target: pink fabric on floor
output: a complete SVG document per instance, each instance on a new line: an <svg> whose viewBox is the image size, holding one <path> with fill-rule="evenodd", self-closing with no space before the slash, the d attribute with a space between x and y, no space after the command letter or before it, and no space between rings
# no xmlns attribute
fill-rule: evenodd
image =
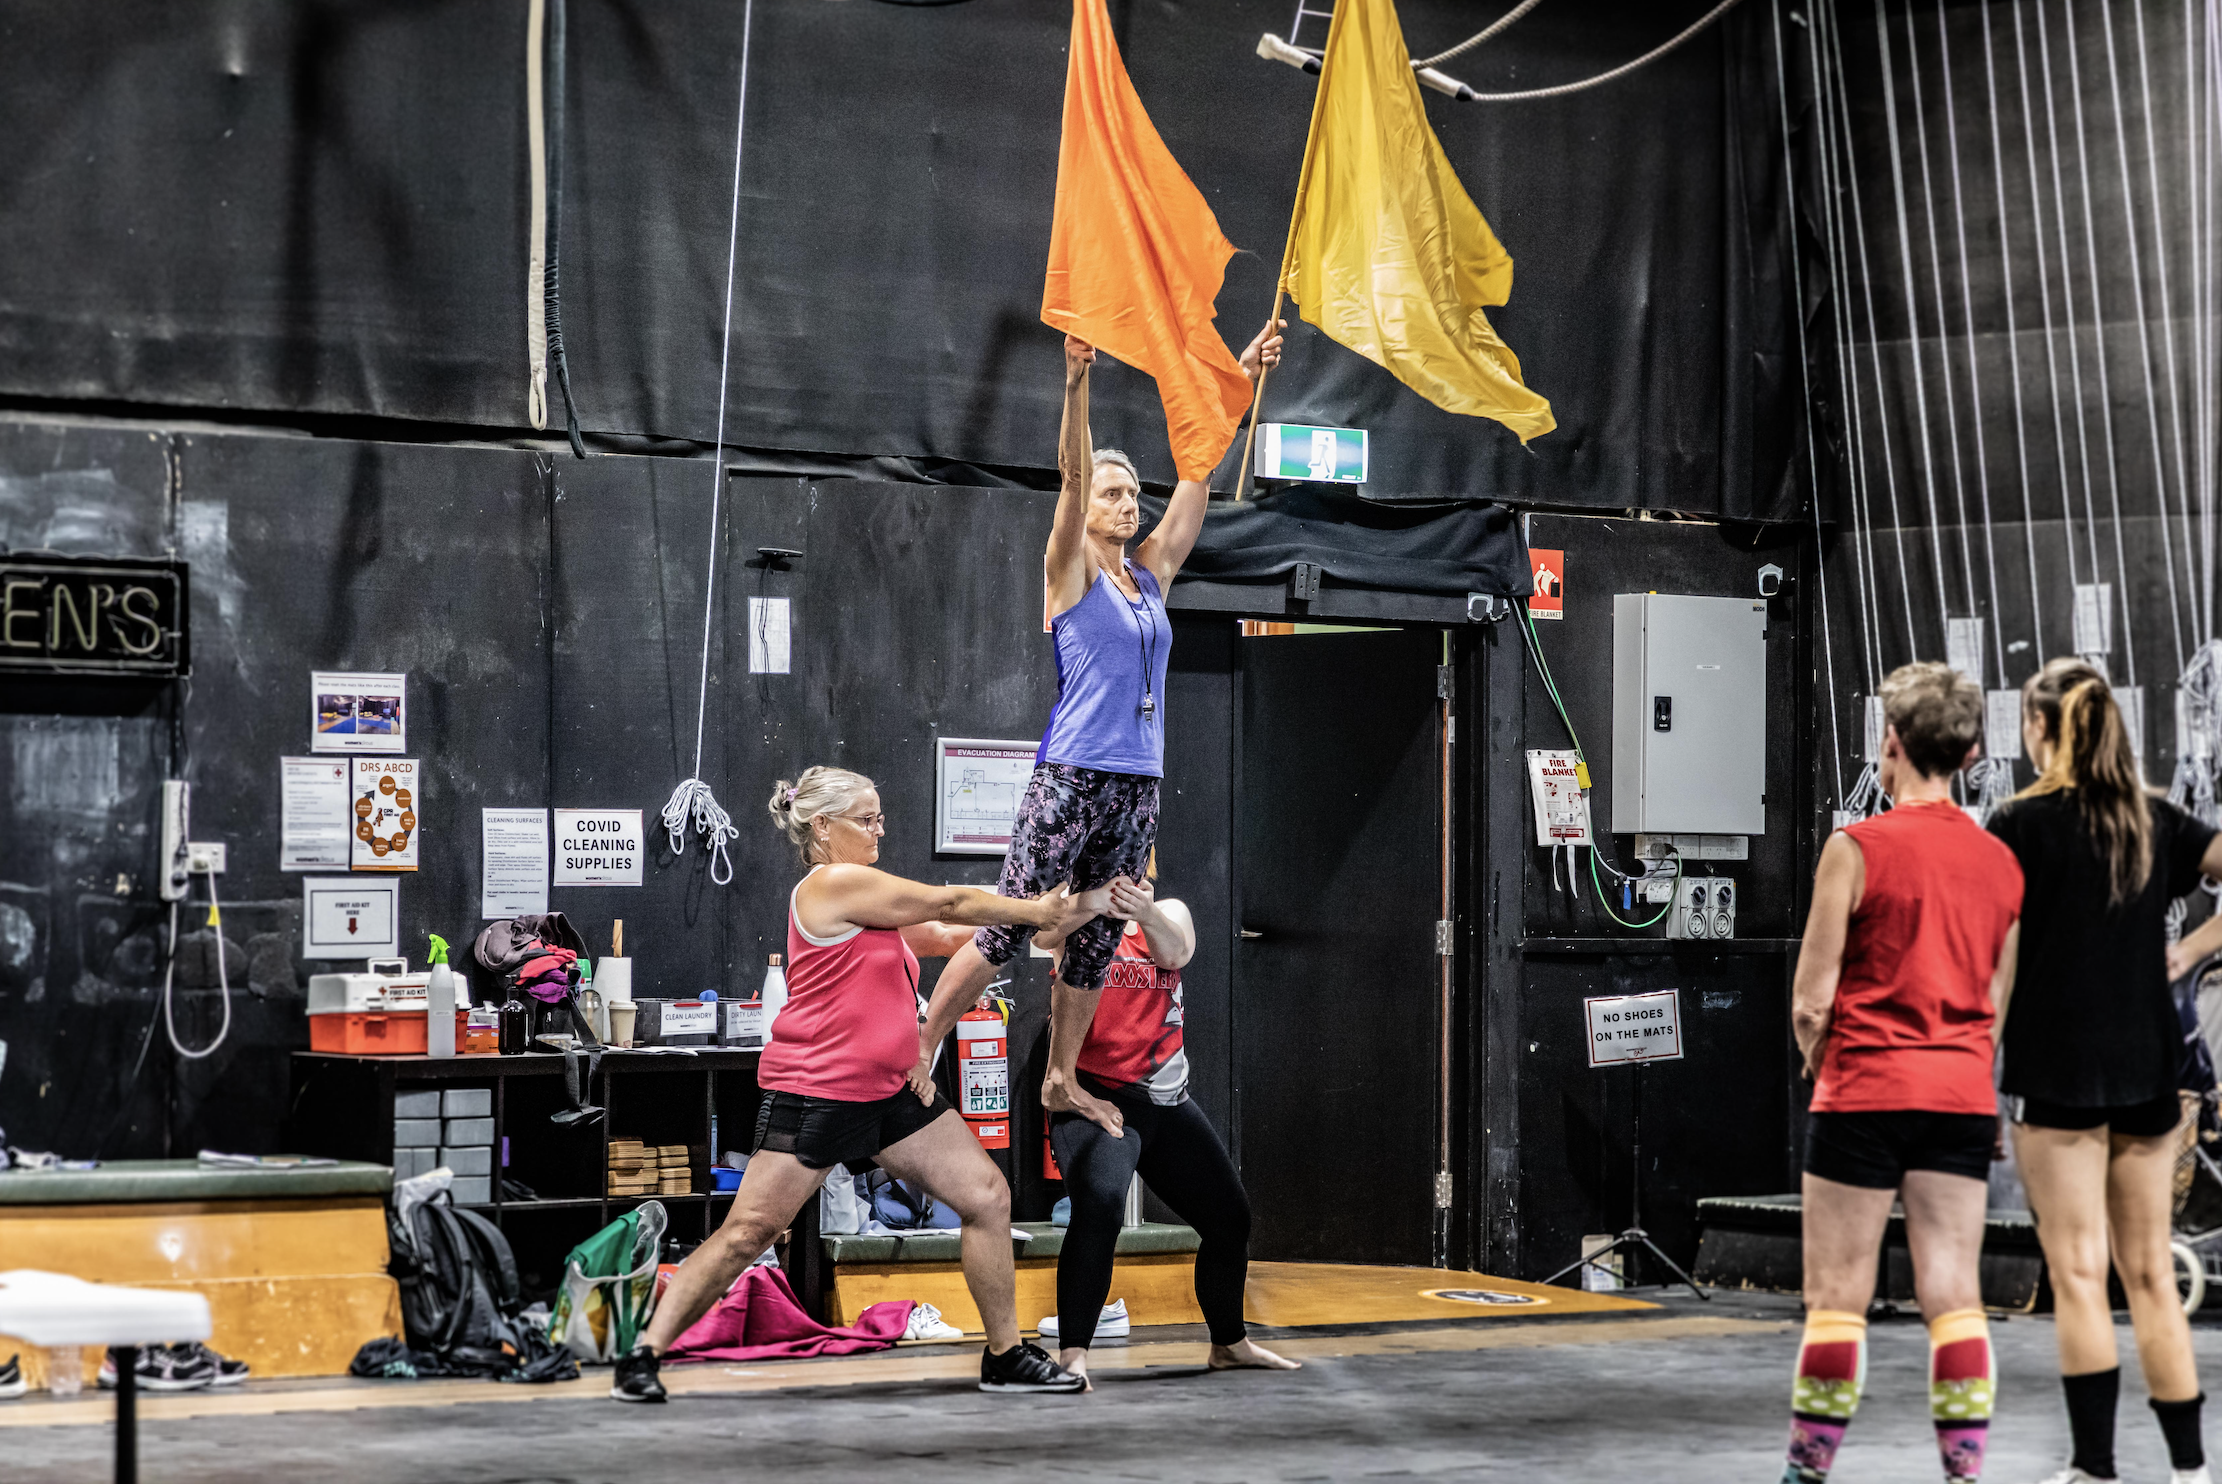
<svg viewBox="0 0 2222 1484"><path fill-rule="evenodd" d="M665 1356L666 1362L713 1361L734 1362L860 1353L888 1348L904 1333L914 1306L910 1301L882 1302L866 1308L852 1328L829 1328L813 1320L800 1305L782 1271L769 1265L750 1268L713 1308L681 1335Z"/></svg>

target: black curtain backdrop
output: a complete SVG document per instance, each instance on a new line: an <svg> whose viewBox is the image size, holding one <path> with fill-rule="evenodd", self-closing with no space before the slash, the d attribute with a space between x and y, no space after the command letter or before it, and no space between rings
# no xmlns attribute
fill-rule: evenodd
<svg viewBox="0 0 2222 1484"><path fill-rule="evenodd" d="M380 7L278 0L100 6L26 0L0 12L0 88L10 100L10 149L0 153L0 398L232 410L251 417L401 419L506 438L524 429L527 187L523 0L420 0ZM1604 89L1534 104L1428 103L1446 150L1518 263L1512 303L1493 317L1561 424L1527 451L1494 423L1443 414L1306 326L1295 334L1268 416L1370 428L1379 494L1459 495L1577 507L1672 509L1763 521L1796 516L1800 473L1780 240L1778 127L1766 9L1751 5L1670 57ZM1059 350L1036 316L1052 205L1069 9L1043 0L979 0L939 7L756 0L726 440L801 457L911 461L907 468L1041 469L1053 463ZM602 436L708 442L714 426L743 7L732 0L572 4L563 260L565 336L584 424ZM1253 55L1260 32L1287 30L1287 0L1113 0L1128 65L1156 123L1240 247L1220 299L1221 329L1239 347L1269 308L1315 82ZM1545 86L1616 66L1686 25L1701 1L1560 0L1451 68L1479 89ZM1153 480L1171 473L1154 386L1113 366L1097 375L1098 439L1130 448ZM1401 18L1416 54L1453 44L1503 7L1405 0Z"/></svg>

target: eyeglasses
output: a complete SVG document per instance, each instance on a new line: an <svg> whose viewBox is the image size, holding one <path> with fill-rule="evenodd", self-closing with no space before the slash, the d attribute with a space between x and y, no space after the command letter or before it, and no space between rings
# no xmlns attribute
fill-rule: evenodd
<svg viewBox="0 0 2222 1484"><path fill-rule="evenodd" d="M882 812L865 815L842 815L834 817L850 823L867 833L884 834L886 827L886 815Z"/></svg>

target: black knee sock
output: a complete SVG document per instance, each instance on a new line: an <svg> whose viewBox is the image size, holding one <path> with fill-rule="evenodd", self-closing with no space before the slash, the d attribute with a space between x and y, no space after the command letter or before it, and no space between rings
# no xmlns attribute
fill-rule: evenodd
<svg viewBox="0 0 2222 1484"><path fill-rule="evenodd" d="M2171 1456L2172 1468L2179 1470L2196 1470L2204 1464L2200 1419L2203 1393L2193 1398L2179 1401L2150 1400L2150 1404L2157 1417Z"/></svg>
<svg viewBox="0 0 2222 1484"><path fill-rule="evenodd" d="M2073 1440L2072 1465L2099 1479L2117 1478L2114 1456L2115 1419L2120 1381L2119 1366L2104 1371L2062 1377Z"/></svg>

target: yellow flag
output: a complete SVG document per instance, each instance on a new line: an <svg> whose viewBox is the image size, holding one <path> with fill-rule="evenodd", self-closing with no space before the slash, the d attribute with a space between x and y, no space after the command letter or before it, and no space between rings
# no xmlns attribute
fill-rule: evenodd
<svg viewBox="0 0 2222 1484"><path fill-rule="evenodd" d="M1379 364L1425 398L1450 412L1495 418L1525 441L1556 427L1547 400L1524 386L1517 357L1490 326L1485 310L1508 302L1513 262L1462 186L1427 119L1392 0L1340 0L1334 8L1295 208L1283 284L1309 320L1330 337Z"/></svg>

